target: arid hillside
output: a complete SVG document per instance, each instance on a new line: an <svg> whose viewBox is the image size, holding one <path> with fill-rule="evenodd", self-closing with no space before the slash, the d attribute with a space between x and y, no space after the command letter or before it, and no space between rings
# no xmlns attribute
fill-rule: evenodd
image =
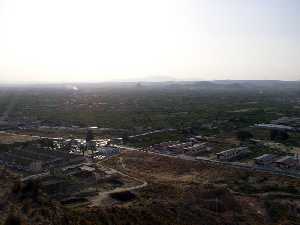
<svg viewBox="0 0 300 225"><path fill-rule="evenodd" d="M72 208L63 206L58 202L51 201L37 183L20 184L17 177L6 170L1 169L1 224L110 224L126 225L131 224L201 225L262 224L278 224L294 225L299 224L300 200L300 182L293 179L272 176L268 174L255 174L234 169L226 169L199 163L139 152L129 151L101 163L103 166L113 168L147 183L144 187L109 195L102 199L98 205Z"/></svg>

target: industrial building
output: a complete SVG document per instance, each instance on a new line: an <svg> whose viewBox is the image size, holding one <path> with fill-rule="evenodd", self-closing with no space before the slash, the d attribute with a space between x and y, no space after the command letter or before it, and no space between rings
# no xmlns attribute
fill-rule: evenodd
<svg viewBox="0 0 300 225"><path fill-rule="evenodd" d="M221 160L228 161L226 160L231 160L238 157L243 155L247 153L248 153L248 147L237 147L239 148L234 148L224 151L217 153L216 154L218 159Z"/></svg>
<svg viewBox="0 0 300 225"><path fill-rule="evenodd" d="M290 131L297 131L297 129L293 127L279 124L266 124L262 123L260 124L255 124L254 126L258 128L268 129L271 130L275 130Z"/></svg>
<svg viewBox="0 0 300 225"><path fill-rule="evenodd" d="M287 169L296 168L297 164L297 161L295 157L291 156L285 156L283 157L282 157L274 162L274 163L278 168Z"/></svg>
<svg viewBox="0 0 300 225"><path fill-rule="evenodd" d="M41 147L38 142L32 142L22 146L12 146L7 150L1 151L0 156L0 162L1 164L10 168L14 170L22 171L26 173L33 174L48 171L52 168L58 168L73 164L76 164L84 162L84 157L77 155L70 154L67 152L55 150L46 149Z"/></svg>
<svg viewBox="0 0 300 225"><path fill-rule="evenodd" d="M97 148L93 155L93 157L100 156L108 157L119 154L120 153L120 149L116 147L108 146L105 146Z"/></svg>
<svg viewBox="0 0 300 225"><path fill-rule="evenodd" d="M255 164L259 165L263 165L264 166L269 165L273 162L276 157L275 155L271 154L264 154L260 156L255 158L254 161L255 159Z"/></svg>
<svg viewBox="0 0 300 225"><path fill-rule="evenodd" d="M150 147L150 151L157 152L161 154L174 155L179 155L183 154L191 156L198 156L200 152L201 153L206 152L210 152L212 148L208 144L208 142L203 142L195 138L189 138L189 141L185 142L173 141L163 142L158 144L154 144L154 145Z"/></svg>

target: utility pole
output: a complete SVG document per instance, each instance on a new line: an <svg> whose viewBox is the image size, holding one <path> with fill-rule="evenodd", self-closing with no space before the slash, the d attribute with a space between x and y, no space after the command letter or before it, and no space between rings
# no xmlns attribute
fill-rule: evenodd
<svg viewBox="0 0 300 225"><path fill-rule="evenodd" d="M123 169L125 170L126 168L126 166L124 162L122 157L120 157L119 162L121 164Z"/></svg>
<svg viewBox="0 0 300 225"><path fill-rule="evenodd" d="M216 208L216 213L218 213L218 206L219 200L217 196L215 200L216 207L215 210Z"/></svg>
<svg viewBox="0 0 300 225"><path fill-rule="evenodd" d="M98 192L98 174L96 172L94 173L96 184L96 192Z"/></svg>

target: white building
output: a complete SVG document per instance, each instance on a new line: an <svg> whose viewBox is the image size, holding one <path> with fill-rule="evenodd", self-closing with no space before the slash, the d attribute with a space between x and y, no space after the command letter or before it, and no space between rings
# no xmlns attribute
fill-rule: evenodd
<svg viewBox="0 0 300 225"><path fill-rule="evenodd" d="M254 158L256 164L259 165L266 165L270 164L274 161L275 157L275 155L269 154L264 154L260 156L255 158L255 160Z"/></svg>
<svg viewBox="0 0 300 225"><path fill-rule="evenodd" d="M218 159L221 160L230 160L237 157L242 155L248 153L248 147L237 147L239 148L234 148L217 153L216 154Z"/></svg>
<svg viewBox="0 0 300 225"><path fill-rule="evenodd" d="M30 171L34 172L38 172L42 171L42 162L40 161L35 161L31 163L30 162L29 169Z"/></svg>
<svg viewBox="0 0 300 225"><path fill-rule="evenodd" d="M97 148L97 149L94 154L95 156L98 155L102 155L107 157L115 155L120 153L120 149L116 147L106 146L108 147L101 147Z"/></svg>

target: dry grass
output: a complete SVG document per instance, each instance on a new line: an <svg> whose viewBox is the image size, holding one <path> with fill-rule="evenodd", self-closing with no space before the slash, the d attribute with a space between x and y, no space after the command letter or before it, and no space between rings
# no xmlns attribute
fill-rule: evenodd
<svg viewBox="0 0 300 225"><path fill-rule="evenodd" d="M28 135L24 135L16 134L6 133L0 132L0 144L9 144L17 142L23 142L32 141L33 139L34 138Z"/></svg>

